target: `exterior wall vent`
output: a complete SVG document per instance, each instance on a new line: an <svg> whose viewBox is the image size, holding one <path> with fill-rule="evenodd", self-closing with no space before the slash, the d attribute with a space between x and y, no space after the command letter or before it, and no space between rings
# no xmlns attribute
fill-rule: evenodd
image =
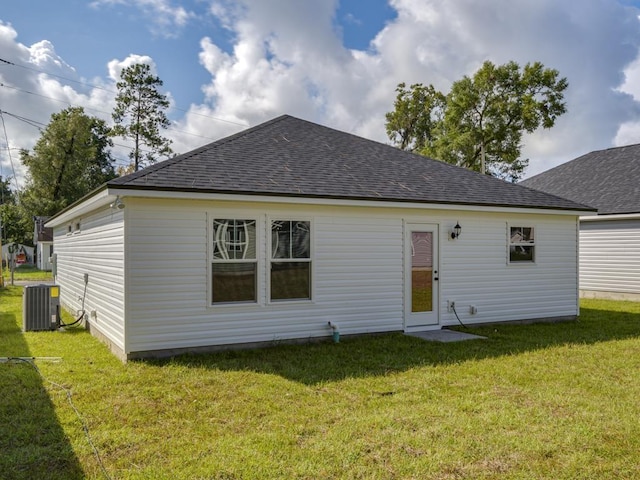
<svg viewBox="0 0 640 480"><path fill-rule="evenodd" d="M56 285L37 285L24 287L23 296L23 332L31 331L54 330L59 327L60 319L60 287Z"/></svg>

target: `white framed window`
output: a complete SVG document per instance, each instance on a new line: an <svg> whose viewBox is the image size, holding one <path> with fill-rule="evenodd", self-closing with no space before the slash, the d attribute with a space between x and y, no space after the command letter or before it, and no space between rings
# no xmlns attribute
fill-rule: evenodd
<svg viewBox="0 0 640 480"><path fill-rule="evenodd" d="M508 246L509 250L509 263L535 263L535 251L536 247L535 240L535 228L532 226L508 226L509 236Z"/></svg>
<svg viewBox="0 0 640 480"><path fill-rule="evenodd" d="M272 219L270 223L271 252L269 281L270 301L297 300L311 300L312 275L311 224L310 220L290 220Z"/></svg>
<svg viewBox="0 0 640 480"><path fill-rule="evenodd" d="M214 218L212 224L211 290L212 295L211 300L213 304L245 302L257 302L257 277L258 273L257 256L257 223L256 219Z"/></svg>

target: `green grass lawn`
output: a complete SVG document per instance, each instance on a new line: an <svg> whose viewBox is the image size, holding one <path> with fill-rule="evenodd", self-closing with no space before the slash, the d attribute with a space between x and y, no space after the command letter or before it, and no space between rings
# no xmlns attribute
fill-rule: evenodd
<svg viewBox="0 0 640 480"><path fill-rule="evenodd" d="M83 329L71 328L64 332L21 332L21 287L0 288L0 356L61 356L62 363L36 362L46 381L27 364L0 364L0 479L61 479L104 478L97 459L64 390L48 382L55 382L69 389L108 474L114 479L587 479L640 478L640 303L584 301L580 322L518 326L496 326L473 329L489 340L446 344L430 343L398 334L341 339L340 344L324 343L180 357L171 360L121 363Z"/></svg>
<svg viewBox="0 0 640 480"><path fill-rule="evenodd" d="M14 280L18 281L25 280L31 281L52 280L53 278L51 271L42 271L32 265L21 265L16 267L14 274ZM11 274L10 269L6 268L2 270L4 279L6 285L10 284Z"/></svg>

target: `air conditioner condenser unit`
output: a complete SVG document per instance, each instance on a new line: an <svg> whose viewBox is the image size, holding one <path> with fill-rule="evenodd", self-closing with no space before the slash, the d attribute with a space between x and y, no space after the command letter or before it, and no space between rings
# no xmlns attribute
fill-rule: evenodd
<svg viewBox="0 0 640 480"><path fill-rule="evenodd" d="M56 285L36 285L24 287L23 296L23 332L32 331L55 330L60 327L60 287Z"/></svg>

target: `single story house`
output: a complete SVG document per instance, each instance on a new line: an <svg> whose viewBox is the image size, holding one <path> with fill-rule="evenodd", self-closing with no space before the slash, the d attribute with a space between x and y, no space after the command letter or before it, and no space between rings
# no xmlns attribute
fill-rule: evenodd
<svg viewBox="0 0 640 480"><path fill-rule="evenodd" d="M523 181L522 185L552 194L558 195L597 208L597 216L583 216L580 220L580 253L579 257L580 271L579 282L581 295L585 297L635 300L640 301L640 144L591 152Z"/></svg>
<svg viewBox="0 0 640 480"><path fill-rule="evenodd" d="M286 115L110 182L51 218L46 225L53 228L61 301L68 310L86 309L89 328L122 359L178 354L182 352L318 338L331 336L332 326L344 335L395 331L414 332L457 325L456 313L465 324L574 318L579 314L578 281L578 220L590 207Z"/></svg>
<svg viewBox="0 0 640 480"><path fill-rule="evenodd" d="M35 255L34 262L37 268L44 271L52 271L52 265L50 259L53 254L53 229L50 227L44 227L49 217L35 216L34 219L34 241Z"/></svg>

